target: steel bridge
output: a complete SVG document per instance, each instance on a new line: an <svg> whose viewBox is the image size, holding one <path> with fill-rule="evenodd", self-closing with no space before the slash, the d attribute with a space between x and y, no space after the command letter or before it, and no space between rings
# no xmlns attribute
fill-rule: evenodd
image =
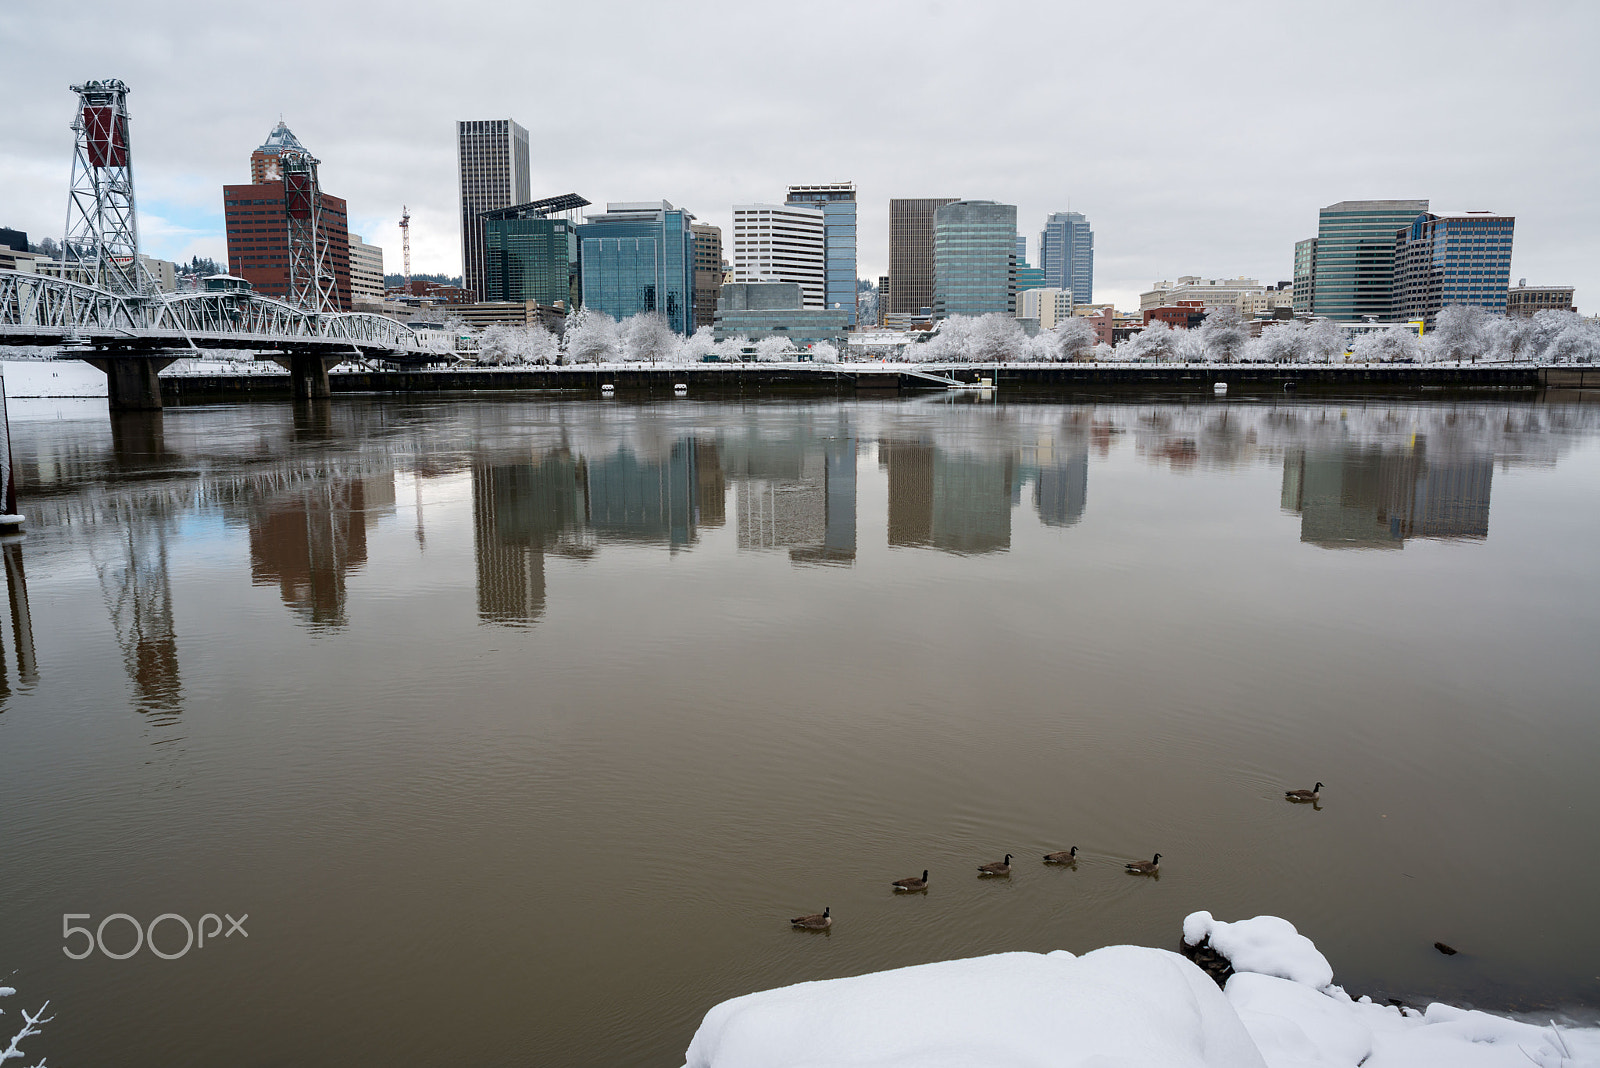
<svg viewBox="0 0 1600 1068"><path fill-rule="evenodd" d="M47 275L0 270L0 344L55 347L59 358L86 360L108 374L108 396L112 409L160 409L159 371L176 359L207 348L250 349L288 368L297 397L328 396L328 368L350 357L378 357L401 361L421 361L437 357L409 328L381 316L337 311L337 294L320 217L317 160L302 152L285 161L291 304L260 296L244 280L223 276L207 280L205 291L160 293L140 257L126 84L111 78L71 86L78 96L71 190L61 259Z"/></svg>

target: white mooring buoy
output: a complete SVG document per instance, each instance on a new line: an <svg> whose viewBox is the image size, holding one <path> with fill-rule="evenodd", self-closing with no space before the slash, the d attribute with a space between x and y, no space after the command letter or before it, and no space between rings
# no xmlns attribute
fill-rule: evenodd
<svg viewBox="0 0 1600 1068"><path fill-rule="evenodd" d="M1217 395L1225 395L1228 391L1228 384L1225 382L1218 382L1214 383L1214 393Z"/></svg>

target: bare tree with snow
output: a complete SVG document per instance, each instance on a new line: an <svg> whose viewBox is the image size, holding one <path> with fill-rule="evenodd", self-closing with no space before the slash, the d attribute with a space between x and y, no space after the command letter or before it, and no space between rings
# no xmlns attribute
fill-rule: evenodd
<svg viewBox="0 0 1600 1068"><path fill-rule="evenodd" d="M54 1018L43 1016L50 1003L46 1000L34 1014L24 1009L18 1010L23 1025L10 1038L6 1046L0 1049L0 1064L12 1059L25 1057L24 1052L19 1048L22 1042L41 1032L44 1025ZM16 992L12 987L0 985L0 998L14 996ZM45 1060L41 1059L32 1068L42 1068ZM0 1009L0 1015L4 1015L4 1011Z"/></svg>
<svg viewBox="0 0 1600 1068"><path fill-rule="evenodd" d="M1357 338L1352 348L1354 358L1360 363L1415 362L1420 356L1420 343L1416 331L1408 325L1397 325L1381 331L1368 331Z"/></svg>
<svg viewBox="0 0 1600 1068"><path fill-rule="evenodd" d="M655 363L668 360L681 338L671 329L664 315L658 312L642 312L629 317L619 325L618 332L623 345L623 358L631 361Z"/></svg>
<svg viewBox="0 0 1600 1068"><path fill-rule="evenodd" d="M1041 335L1036 340L1040 342L1038 349L1042 358L1054 362L1067 362L1079 359L1096 345L1096 335L1092 327L1081 317L1074 316L1062 320L1049 332Z"/></svg>
<svg viewBox="0 0 1600 1068"><path fill-rule="evenodd" d="M525 363L550 364L558 362L560 350L559 342L555 335L541 323L536 322L524 329L519 354L520 360Z"/></svg>
<svg viewBox="0 0 1600 1068"><path fill-rule="evenodd" d="M671 357L672 362L679 364L695 364L704 362L705 358L714 354L717 348L712 327L702 325L690 337L682 339L676 346Z"/></svg>
<svg viewBox="0 0 1600 1068"><path fill-rule="evenodd" d="M1568 317L1565 326L1550 341L1540 355L1541 359L1554 363L1589 362L1600 362L1600 323L1582 318L1573 313L1566 313Z"/></svg>
<svg viewBox="0 0 1600 1068"><path fill-rule="evenodd" d="M1178 347L1176 333L1169 324L1162 320L1157 319L1151 321L1141 330L1116 347L1116 358L1121 361L1133 362L1170 360L1176 357Z"/></svg>
<svg viewBox="0 0 1600 1068"><path fill-rule="evenodd" d="M574 363L600 363L615 359L618 347L616 323L606 314L586 308L581 308L569 317L564 336L567 358Z"/></svg>
<svg viewBox="0 0 1600 1068"><path fill-rule="evenodd" d="M1250 338L1249 328L1238 310L1230 305L1212 309L1206 316L1198 330L1198 341L1202 359L1212 362L1233 363L1239 358Z"/></svg>
<svg viewBox="0 0 1600 1068"><path fill-rule="evenodd" d="M1487 338L1485 331L1487 316L1482 308L1466 305L1450 305L1441 310L1436 318L1434 329L1423 345L1432 360L1475 361L1485 351Z"/></svg>
<svg viewBox="0 0 1600 1068"><path fill-rule="evenodd" d="M835 364L839 362L839 353L837 347L827 341L819 341L812 345L811 350L813 361L822 364Z"/></svg>
<svg viewBox="0 0 1600 1068"><path fill-rule="evenodd" d="M1343 329L1332 319L1316 319L1309 323L1302 334L1300 355L1302 359L1312 362L1332 362L1335 357L1343 355L1347 349Z"/></svg>
<svg viewBox="0 0 1600 1068"><path fill-rule="evenodd" d="M782 336L770 336L761 340L756 343L756 357L758 362L784 362L794 359L797 353L790 339Z"/></svg>
<svg viewBox="0 0 1600 1068"><path fill-rule="evenodd" d="M490 324L484 331L479 340L478 353L478 362L483 365L496 366L514 362L518 339L515 337L513 328L504 324Z"/></svg>

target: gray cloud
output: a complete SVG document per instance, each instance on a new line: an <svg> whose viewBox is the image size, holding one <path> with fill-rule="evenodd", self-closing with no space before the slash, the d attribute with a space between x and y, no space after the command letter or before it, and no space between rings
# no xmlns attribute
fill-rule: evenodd
<svg viewBox="0 0 1600 1068"><path fill-rule="evenodd" d="M1600 301L1594 180L1600 156L1591 43L1600 37L1600 8L1588 3L1323 3L1319 4L847 3L823 0L803 6L722 2L670 5L601 0L583 5L277 4L270 11L187 4L89 2L67 6L7 5L0 13L0 38L10 45L0 80L0 224L55 235L64 217L72 100L66 84L82 78L119 76L131 85L137 179L150 244L167 255L222 254L220 185L247 180L247 157L281 115L322 162L325 188L349 200L353 225L398 265L400 204L411 205L416 270L458 270L454 120L512 116L532 131L534 195L576 190L594 201L666 198L726 227L732 203L779 198L788 182L854 179L862 196L861 275L886 269L888 198L953 194L1014 202L1032 249L1045 213L1070 207L1090 215L1097 233L1097 298L1128 304L1154 279L1188 273L1289 278L1293 241L1315 233L1317 207L1342 199L1427 196L1439 210L1486 208L1518 215L1512 277L1577 286L1580 308Z"/></svg>

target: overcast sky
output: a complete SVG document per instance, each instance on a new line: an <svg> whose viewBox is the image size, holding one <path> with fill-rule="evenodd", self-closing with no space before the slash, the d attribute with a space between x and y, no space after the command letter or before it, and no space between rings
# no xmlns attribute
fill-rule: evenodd
<svg viewBox="0 0 1600 1068"><path fill-rule="evenodd" d="M113 76L128 82L142 244L158 257L224 256L221 185L248 180L248 158L281 116L321 162L324 189L349 201L351 229L384 248L386 270L399 271L401 204L411 206L414 271L460 271L454 121L510 116L531 130L533 196L576 191L592 201L666 199L727 230L733 203L781 200L788 183L853 179L861 203L860 276L875 278L887 267L887 204L890 197L955 196L1014 202L1033 263L1044 215L1070 207L1089 216L1096 234L1096 298L1131 307L1154 280L1187 274L1289 279L1294 241L1315 234L1318 207L1344 199L1428 197L1436 210L1488 209L1517 215L1512 280L1576 285L1579 310L1600 311L1600 106L1600 2L1163 3L743 2L422 3L225 5L201 3L0 1L0 224L60 239L70 162L73 81Z"/></svg>

